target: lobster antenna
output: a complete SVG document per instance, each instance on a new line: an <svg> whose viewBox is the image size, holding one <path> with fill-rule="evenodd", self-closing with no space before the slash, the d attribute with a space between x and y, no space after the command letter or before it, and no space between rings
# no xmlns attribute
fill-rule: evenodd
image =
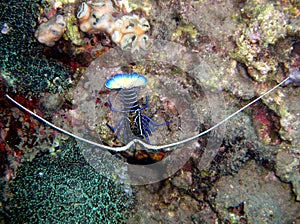
<svg viewBox="0 0 300 224"><path fill-rule="evenodd" d="M160 146L151 145L144 142L139 139L134 139L124 146L120 147L113 147L105 146L105 145L94 142L76 135L61 128L53 124L25 107L13 99L7 94L4 95L12 102L20 108L27 112L37 119L41 121L54 129L60 132L76 139L95 146L105 150L109 150L117 152L124 151L128 149L133 145L137 143L141 144L143 146L148 149L155 150L160 150L168 148L171 148L182 144L187 143L200 137L208 133L216 128L220 126L227 121L253 104L276 89L287 81L291 77L287 77L287 78L257 98L238 110L230 115L226 118L213 126L210 128L196 135L178 142Z"/></svg>
<svg viewBox="0 0 300 224"><path fill-rule="evenodd" d="M167 145L157 146L150 145L140 141L142 145L150 149L155 150L159 150L167 148L175 147L175 146L189 142L198 138L208 133L221 125L241 112L250 106L258 101L262 98L270 93L276 89L280 86L284 84L290 77L287 77L287 78L275 86L271 89L261 95L260 96L241 108L224 119L210 128L196 135L178 142L172 143Z"/></svg>
<svg viewBox="0 0 300 224"><path fill-rule="evenodd" d="M135 143L129 142L127 145L120 147L115 148L103 145L89 140L76 135L61 128L55 125L43 118L38 115L25 107L13 99L7 94L5 94L5 95L8 99L19 107L24 110L30 114L34 117L51 127L56 130L62 133L79 140L89 144L93 145L102 149L108 150L119 151L124 151L131 147L132 143L133 144Z"/></svg>

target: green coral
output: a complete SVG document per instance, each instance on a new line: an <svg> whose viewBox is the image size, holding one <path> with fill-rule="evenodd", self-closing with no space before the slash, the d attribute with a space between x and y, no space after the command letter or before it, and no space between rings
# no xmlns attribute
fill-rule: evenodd
<svg viewBox="0 0 300 224"><path fill-rule="evenodd" d="M69 82L69 70L54 60L46 59L42 52L42 46L38 44L34 36L37 20L37 13L39 9L38 0L16 1L10 0L5 2L0 2L0 16L2 24L7 24L11 28L9 32L0 34L0 53L1 75L6 79L10 87L12 87L15 92L27 93L30 91L36 95L40 95L43 91L58 92L67 87Z"/></svg>
<svg viewBox="0 0 300 224"><path fill-rule="evenodd" d="M267 4L258 4L257 1L251 1L241 10L251 17L250 21L249 26L246 32L251 33L261 32L260 37L260 41L262 41L262 45L266 47L270 44L274 44L280 38L285 37L287 30L287 22L283 13L278 10L274 8L274 5L269 3Z"/></svg>
<svg viewBox="0 0 300 224"><path fill-rule="evenodd" d="M9 216L9 223L113 223L125 223L128 212L132 205L133 197L126 193L124 186L101 175L86 163L84 157L80 154L79 149L73 142L69 141L60 146L63 152L57 159L50 155L46 155L31 162L23 163L19 169L17 177L9 185L9 189L11 196L4 204L5 210Z"/></svg>
<svg viewBox="0 0 300 224"><path fill-rule="evenodd" d="M64 38L66 39L70 39L73 44L77 46L80 46L84 44L84 42L79 30L79 29L76 23L77 23L76 17L74 15L70 14L68 14L67 19L67 30L65 34L64 33Z"/></svg>
<svg viewBox="0 0 300 224"><path fill-rule="evenodd" d="M266 80L270 74L275 74L278 69L278 59L276 56L276 50L274 45L282 38L283 39L291 28L287 24L287 20L284 13L275 8L273 4L269 3L263 4L258 3L256 0L253 0L248 2L241 11L242 15L247 18L243 19L244 23L241 24L238 30L236 41L237 48L232 57L243 63L251 70L250 75L256 80L261 82ZM287 55L290 52L286 52Z"/></svg>

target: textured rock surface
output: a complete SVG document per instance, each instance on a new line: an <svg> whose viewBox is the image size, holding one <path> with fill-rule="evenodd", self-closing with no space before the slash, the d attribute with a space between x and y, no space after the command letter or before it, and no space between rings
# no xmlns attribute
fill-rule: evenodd
<svg viewBox="0 0 300 224"><path fill-rule="evenodd" d="M133 211L133 215L128 221L128 223L136 224L159 223L206 223L208 224L213 223L216 218L216 216L209 206L209 205L199 198L195 198L187 194L179 188L171 185L169 181L163 181L165 182L144 186L146 187L140 187L136 195L136 205Z"/></svg>
<svg viewBox="0 0 300 224"><path fill-rule="evenodd" d="M120 50L107 35L99 34L72 37L72 28L79 23L73 22L68 28L69 39L65 36L52 48L44 49L50 57L68 52L63 61L69 61L74 72L79 65L84 67L78 73L81 77L71 77L74 83L80 79L77 89L67 88L67 105L48 96L41 99L41 106L33 100L28 104L24 97L18 98L31 109L36 108L68 130L104 144L113 145L113 133L107 128L106 123L115 124L120 118L118 114L110 112L106 97L111 96L114 105L118 107L120 103L117 96L104 88L105 81L115 73L135 71L149 78L145 90L140 90L140 103L145 103L145 94L149 94L149 109L145 113L159 122L174 119L168 127L158 127L150 141L154 144L170 143L193 135L210 127L229 114L235 111L275 85L300 65L300 52L291 48L299 46L299 4L295 1L280 1L254 0L245 1L177 0L167 1L141 0L115 1L127 4L150 23L149 37L154 44L147 50L132 54ZM220 222L239 223L282 223L296 220L299 203L293 200L299 200L299 148L300 144L299 119L299 88L288 85L278 89L228 122L216 131L200 138L190 144L177 147L177 155L170 167L183 168L173 175L149 169L145 176L138 165L131 171L136 178L148 180L152 174L168 179L152 185L136 186L136 204L133 215L127 223L215 223ZM67 71L60 66L56 66L51 58L49 63L36 58L31 59L24 51L24 37L32 41L35 23L10 23L7 13L1 27L4 53L0 55L2 60L1 75L5 77L14 91L25 93L32 90L39 95L41 89L50 92L56 92L69 81ZM27 132L33 133L43 128L32 129L39 123L23 113L14 118L23 123L12 128L8 127L17 110L1 110L6 119L1 122L1 158L18 158L10 163L18 166L23 155L13 144L13 140L19 140L12 133L16 128L26 126L30 127L21 129L22 143L37 143ZM147 152L133 156L133 151L112 155L108 150L104 153L123 162L129 158L134 162L144 164L143 156L153 156L155 163L169 154ZM81 148L89 163L99 170L103 167L102 154L94 147L84 151L85 144L81 144ZM53 156L65 151L61 143L54 150L44 147L29 155L30 159L49 151ZM81 162L62 170L79 183L81 178L72 176L68 170L81 174L78 166ZM115 178L127 179L120 165L119 170L110 169L106 173ZM33 192L29 190L17 192L13 181L11 187L15 195L22 197ZM36 43L29 42L30 57L36 53ZM51 142L56 139L50 130L39 139L50 138ZM22 167L15 181L21 183L23 173L27 168ZM13 180L14 172L7 170L6 176ZM115 166L107 158L105 166L111 168ZM10 165L8 161L0 165L3 171ZM83 45L79 47L71 44L81 40ZM24 36L15 31L25 28ZM45 156L34 161L45 162ZM20 201L21 208L27 208L24 202ZM129 185L123 191L132 192ZM51 172L53 167L41 169ZM20 61L17 55L26 57ZM63 79L54 79L56 74ZM31 15L30 19L36 19L35 15ZM30 167L33 163L23 163ZM62 199L55 194L54 199ZM58 177L54 172L52 179ZM25 8L29 12L35 9ZM20 69L20 73L11 73ZM58 96L62 101L65 96ZM74 189L67 191L77 193ZM30 216L35 218L37 213Z"/></svg>
<svg viewBox="0 0 300 224"><path fill-rule="evenodd" d="M210 193L209 199L212 205L222 220L232 223L243 223L243 220L249 223L290 223L299 221L299 218L300 204L295 202L293 197L291 194L289 185L280 182L274 175L274 173L268 171L251 161L234 176L225 176L219 179L214 185Z"/></svg>

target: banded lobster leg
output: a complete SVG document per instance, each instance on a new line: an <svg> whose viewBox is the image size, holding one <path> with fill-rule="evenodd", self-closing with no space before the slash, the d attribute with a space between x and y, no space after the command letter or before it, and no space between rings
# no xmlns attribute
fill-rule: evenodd
<svg viewBox="0 0 300 224"><path fill-rule="evenodd" d="M144 107L140 106L137 99L138 88L130 88L126 89L119 89L120 101L122 102L123 106L122 110L118 110L114 108L110 100L108 100L111 111L118 113L123 113L123 116L117 123L113 128L110 124L106 124L116 135L118 138L122 129L123 131L123 140L125 144L126 144L136 137L143 139L145 138L148 143L150 142L149 138L155 130L155 126L160 126L168 124L167 122L165 123L159 124L155 122L149 117L142 113L141 111L146 109L149 107L148 100L149 102L148 95L146 95L146 103Z"/></svg>

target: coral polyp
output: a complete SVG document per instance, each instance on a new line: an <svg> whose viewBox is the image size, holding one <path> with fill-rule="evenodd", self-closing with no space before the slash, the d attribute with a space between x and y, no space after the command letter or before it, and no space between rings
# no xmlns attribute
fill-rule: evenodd
<svg viewBox="0 0 300 224"><path fill-rule="evenodd" d="M90 32L104 31L105 32L110 33L110 30L112 27L113 18L112 14L117 12L116 11L113 7L110 1L106 1L106 3L104 4L96 4L94 3L88 4L85 2L82 3L78 10L77 17L79 21L81 31L89 33Z"/></svg>
<svg viewBox="0 0 300 224"><path fill-rule="evenodd" d="M106 1L105 4L98 5L94 4L89 5L84 2L79 9L77 16L79 20L80 24L80 29L84 32L92 32L103 31L107 33L111 36L113 42L120 46L123 49L130 49L133 51L139 49L145 49L150 46L150 41L148 35L145 33L150 30L150 25L148 21L144 18L138 16L134 14L130 15L122 15L115 10L112 5L111 1Z"/></svg>
<svg viewBox="0 0 300 224"><path fill-rule="evenodd" d="M1 77L5 80L9 87L11 87L14 92L29 95L43 95L45 91L55 93L67 88L69 81L69 69L54 59L50 59L45 57L44 53L34 37L34 31L36 26L38 6L37 1L33 0L28 1L8 1L0 3L0 14L1 22L5 22L2 27L2 32L0 36L0 65ZM65 25L61 16L54 16L51 21L53 22L52 31L48 30L53 37L58 35L63 30ZM53 40L49 41L47 36L44 40L51 45Z"/></svg>
<svg viewBox="0 0 300 224"><path fill-rule="evenodd" d="M78 11L77 16L80 26L79 26L81 31L86 32L88 32L92 30L93 28L91 24L91 7L89 6L84 2L83 2L80 7Z"/></svg>

